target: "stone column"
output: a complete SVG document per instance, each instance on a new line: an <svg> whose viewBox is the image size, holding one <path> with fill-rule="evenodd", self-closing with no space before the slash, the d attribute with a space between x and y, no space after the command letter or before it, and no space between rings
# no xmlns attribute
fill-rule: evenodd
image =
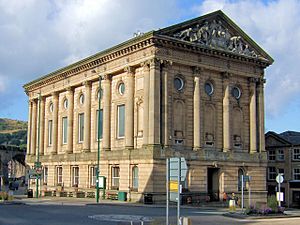
<svg viewBox="0 0 300 225"><path fill-rule="evenodd" d="M45 138L44 140L45 122L45 98L41 96L40 99L40 111L41 109L40 116L40 153L38 154L43 155L44 155L44 142Z"/></svg>
<svg viewBox="0 0 300 225"><path fill-rule="evenodd" d="M73 153L73 126L74 118L73 120L74 110L74 91L72 87L68 87L67 90L68 109L68 127L67 134L68 132L67 139L67 148L66 153L71 154Z"/></svg>
<svg viewBox="0 0 300 225"><path fill-rule="evenodd" d="M162 144L163 142L164 146L169 146L170 144L169 138L170 134L169 129L169 107L168 109L169 104L168 101L169 97L168 88L168 83L169 75L172 63L173 62L169 61L165 60L163 63L162 74L162 92L162 110L163 110L162 114L163 133L162 138L163 136Z"/></svg>
<svg viewBox="0 0 300 225"><path fill-rule="evenodd" d="M254 153L257 152L257 129L256 110L256 79L254 78L250 78L250 118L250 153Z"/></svg>
<svg viewBox="0 0 300 225"><path fill-rule="evenodd" d="M194 68L194 109L194 147L193 145L194 150L199 150L201 147L201 136L200 131L201 133L200 126L200 76L199 78L200 73L199 68Z"/></svg>
<svg viewBox="0 0 300 225"><path fill-rule="evenodd" d="M85 100L84 121L84 136L83 149L85 152L89 152L90 150L90 142L91 134L90 136L91 120L91 82L88 82L88 81L84 83L85 87Z"/></svg>
<svg viewBox="0 0 300 225"><path fill-rule="evenodd" d="M141 64L141 65L143 68L144 83L143 87L144 97L144 112L143 119L144 117L143 126L143 144L146 145L150 142L148 142L149 130L149 89L150 73L149 62L147 61Z"/></svg>
<svg viewBox="0 0 300 225"><path fill-rule="evenodd" d="M230 123L230 95L229 78L229 74L227 73L223 73L223 89L224 93L223 100L223 151L226 152L230 150L231 148L231 142Z"/></svg>
<svg viewBox="0 0 300 225"><path fill-rule="evenodd" d="M51 154L57 154L58 140L58 98L59 100L58 92L54 92L53 94L52 92L53 106L53 129L52 134L53 134L52 138L53 142L52 145L52 149Z"/></svg>
<svg viewBox="0 0 300 225"><path fill-rule="evenodd" d="M110 139L110 135L111 131L110 126L111 120L110 122L111 108L111 82L110 77L109 75L106 75L102 76L102 82L101 82L103 90L103 132L102 145L104 150L110 150L111 145L109 144L111 143Z"/></svg>
<svg viewBox="0 0 300 225"><path fill-rule="evenodd" d="M36 151L37 137L37 107L37 103L36 99L33 99L32 102L32 117L31 122L32 120L31 127L31 150L30 148L31 155L35 155Z"/></svg>
<svg viewBox="0 0 300 225"><path fill-rule="evenodd" d="M127 98L125 108L126 106L125 112L126 116L125 125L125 147L129 149L130 149L134 147L134 89L135 91L134 82L134 69L131 67L126 67L125 70L127 73L126 80L127 85L126 96Z"/></svg>
<svg viewBox="0 0 300 225"><path fill-rule="evenodd" d="M31 146L32 126L32 102L30 99L28 102L28 129L27 136L28 134L27 139L27 155L31 155L32 154L31 150Z"/></svg>
<svg viewBox="0 0 300 225"><path fill-rule="evenodd" d="M160 144L160 63L156 60L158 59L152 59L150 62L150 69L149 73L150 77L149 88L149 128L148 143L153 145L154 144Z"/></svg>
<svg viewBox="0 0 300 225"><path fill-rule="evenodd" d="M260 143L259 147L259 151L261 152L265 151L265 122L264 117L265 119L264 106L264 86L265 80L263 79L261 79L259 85L258 94L258 98L259 104L258 102L259 112L259 133L260 138L259 143Z"/></svg>

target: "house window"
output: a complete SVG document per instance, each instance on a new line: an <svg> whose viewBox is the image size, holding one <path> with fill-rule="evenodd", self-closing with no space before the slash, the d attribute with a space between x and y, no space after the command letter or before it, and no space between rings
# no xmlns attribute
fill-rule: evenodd
<svg viewBox="0 0 300 225"><path fill-rule="evenodd" d="M244 175L244 171L241 169L239 169L238 172L238 191L241 191L242 189L242 176Z"/></svg>
<svg viewBox="0 0 300 225"><path fill-rule="evenodd" d="M118 108L118 130L117 128L118 132L118 138L123 138L125 135L125 105L119 105Z"/></svg>
<svg viewBox="0 0 300 225"><path fill-rule="evenodd" d="M132 188L137 191L138 190L139 176L139 170L137 166L134 166L132 169Z"/></svg>
<svg viewBox="0 0 300 225"><path fill-rule="evenodd" d="M63 173L63 169L62 166L58 166L56 170L57 174L57 185L62 185L63 182L62 177Z"/></svg>
<svg viewBox="0 0 300 225"><path fill-rule="evenodd" d="M294 180L300 180L300 168L297 168L293 170L293 176Z"/></svg>
<svg viewBox="0 0 300 225"><path fill-rule="evenodd" d="M278 168L278 174L281 174L284 178L284 169L282 168Z"/></svg>
<svg viewBox="0 0 300 225"><path fill-rule="evenodd" d="M293 149L293 160L300 160L300 149Z"/></svg>
<svg viewBox="0 0 300 225"><path fill-rule="evenodd" d="M48 175L48 167L44 167L43 174L43 182L46 186L47 183Z"/></svg>
<svg viewBox="0 0 300 225"><path fill-rule="evenodd" d="M90 169L90 186L92 187L96 186L96 173L97 167L93 166L91 166Z"/></svg>
<svg viewBox="0 0 300 225"><path fill-rule="evenodd" d="M268 153L268 159L271 161L275 161L276 157L276 153L275 150L269 150Z"/></svg>
<svg viewBox="0 0 300 225"><path fill-rule="evenodd" d="M112 173L111 171L112 176L111 179L111 183L112 189L119 190L119 184L120 174L120 170L119 166L115 166L113 167L112 168Z"/></svg>
<svg viewBox="0 0 300 225"><path fill-rule="evenodd" d="M53 124L52 120L49 120L48 123L48 146L52 146L52 135L53 137L52 132L53 128Z"/></svg>
<svg viewBox="0 0 300 225"><path fill-rule="evenodd" d="M78 124L79 130L78 137L79 143L83 142L84 138L84 113L80 113L82 114L79 114L78 119Z"/></svg>
<svg viewBox="0 0 300 225"><path fill-rule="evenodd" d="M268 180L275 180L276 179L277 171L276 173L276 168L274 167L268 167Z"/></svg>
<svg viewBox="0 0 300 225"><path fill-rule="evenodd" d="M74 166L73 168L72 166L72 186L74 187L78 187L79 181L79 168L78 166Z"/></svg>
<svg viewBox="0 0 300 225"><path fill-rule="evenodd" d="M62 128L62 132L63 136L62 138L63 144L67 144L67 139L68 123L68 119L67 117L63 117L62 120L62 126L63 124Z"/></svg>
<svg viewBox="0 0 300 225"><path fill-rule="evenodd" d="M103 135L103 109L100 109L100 128L98 131L99 121L98 123L99 119L99 110L96 111L96 133L95 131L96 135L96 139L99 140L97 139L102 139ZM97 132L100 131L100 133Z"/></svg>
<svg viewBox="0 0 300 225"><path fill-rule="evenodd" d="M278 161L283 161L284 159L284 150L282 149L278 149L277 152L277 156L276 156Z"/></svg>

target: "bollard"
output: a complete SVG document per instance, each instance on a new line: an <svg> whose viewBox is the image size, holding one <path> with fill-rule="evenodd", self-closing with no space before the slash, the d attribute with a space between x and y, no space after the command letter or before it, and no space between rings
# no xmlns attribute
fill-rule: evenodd
<svg viewBox="0 0 300 225"><path fill-rule="evenodd" d="M191 219L188 217L182 217L182 225L192 225Z"/></svg>

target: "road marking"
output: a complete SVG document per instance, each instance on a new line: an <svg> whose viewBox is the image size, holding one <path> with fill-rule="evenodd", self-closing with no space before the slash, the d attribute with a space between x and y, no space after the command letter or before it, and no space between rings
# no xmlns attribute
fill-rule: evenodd
<svg viewBox="0 0 300 225"><path fill-rule="evenodd" d="M205 214L218 215L222 215L226 212L211 211L197 211L199 212L194 212L192 213L199 214Z"/></svg>
<svg viewBox="0 0 300 225"><path fill-rule="evenodd" d="M120 215L110 214L108 215L96 215L88 216L88 218L101 221L105 221L120 222L132 222L149 222L153 221L153 218L149 217L140 216L134 215Z"/></svg>

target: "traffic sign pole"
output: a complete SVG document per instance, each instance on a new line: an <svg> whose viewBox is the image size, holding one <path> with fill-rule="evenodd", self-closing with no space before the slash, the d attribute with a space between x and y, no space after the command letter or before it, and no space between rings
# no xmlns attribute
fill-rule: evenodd
<svg viewBox="0 0 300 225"><path fill-rule="evenodd" d="M180 191L181 187L180 189L181 175L181 159L179 156L178 161L178 187L177 194L178 192L177 197L177 225L181 225L180 218L180 204L181 203L180 199L181 201L180 196Z"/></svg>
<svg viewBox="0 0 300 225"><path fill-rule="evenodd" d="M169 159L168 157L166 160L166 225L169 225L169 192L170 176L170 171L169 164L170 166Z"/></svg>

